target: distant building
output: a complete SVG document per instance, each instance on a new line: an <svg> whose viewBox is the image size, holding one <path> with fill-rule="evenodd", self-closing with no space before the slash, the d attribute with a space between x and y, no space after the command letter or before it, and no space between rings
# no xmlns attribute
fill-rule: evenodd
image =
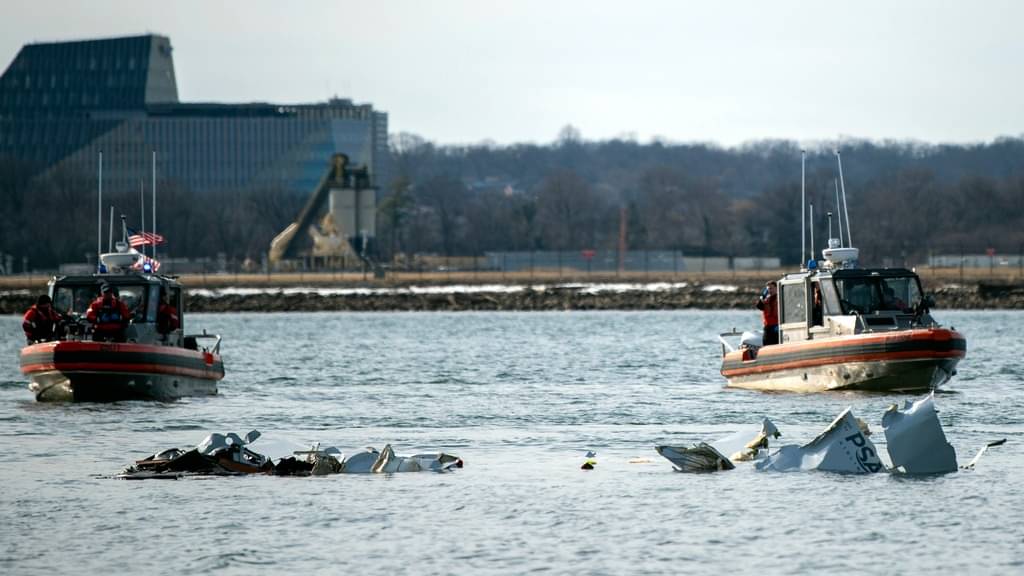
<svg viewBox="0 0 1024 576"><path fill-rule="evenodd" d="M171 181L199 193L268 187L306 193L314 188L334 153L346 154L352 163L367 165L374 183L385 184L387 165L387 114L343 99L303 105L195 103L180 103L178 97L170 40L162 35L145 36L25 45L0 78L0 155L25 163L35 175L70 167L84 174L96 174L97 152L104 152L104 189L136 190L140 179L149 182L151 151L157 151L159 182Z"/></svg>

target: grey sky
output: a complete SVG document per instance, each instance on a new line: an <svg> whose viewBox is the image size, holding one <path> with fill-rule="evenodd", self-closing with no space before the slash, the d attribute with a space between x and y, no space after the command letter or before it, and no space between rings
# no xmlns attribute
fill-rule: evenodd
<svg viewBox="0 0 1024 576"><path fill-rule="evenodd" d="M182 101L268 101L285 103L319 101L336 94L389 112L391 132L408 131L442 143L552 141L562 126L573 123L588 140L630 135L640 140L711 141L729 145L762 138L829 140L839 137L912 139L930 142L974 142L1024 134L1024 104L1019 59L1024 53L1024 3L1011 1L804 2L578 2L526 1L269 2L5 1L0 26L0 66L6 67L23 43L157 32L171 37Z"/></svg>

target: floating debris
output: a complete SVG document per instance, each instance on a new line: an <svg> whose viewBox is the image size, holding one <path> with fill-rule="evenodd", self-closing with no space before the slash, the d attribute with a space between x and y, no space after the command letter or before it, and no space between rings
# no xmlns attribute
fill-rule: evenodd
<svg viewBox="0 0 1024 576"><path fill-rule="evenodd" d="M190 449L174 448L165 450L138 461L121 472L117 477L127 479L171 479L189 475L237 475L259 473L271 473L274 467L270 459L245 447L260 437L260 433L253 429L243 439L233 432L225 435L217 433L210 434L195 447Z"/></svg>
<svg viewBox="0 0 1024 576"><path fill-rule="evenodd" d="M796 445L785 445L765 459L756 463L757 470L790 471L819 470L823 471L849 473L875 473L885 470L874 445L868 438L848 407L835 419L825 431L809 443L802 446Z"/></svg>
<svg viewBox="0 0 1024 576"><path fill-rule="evenodd" d="M702 442L692 447L682 447L660 446L656 447L658 453L673 463L678 472L706 472L735 469L735 465L730 460L709 444Z"/></svg>
<svg viewBox="0 0 1024 576"><path fill-rule="evenodd" d="M115 477L123 479L175 479L190 476L229 476L251 474L266 474L284 476L319 476L344 473L384 473L428 471L443 472L464 467L463 459L444 453L420 454L409 456L397 456L389 443L381 451L369 448L346 459L341 451L334 447L321 450L318 443L309 450L293 451L294 455L280 458L276 464L269 458L247 447L262 435L254 429L243 438L233 433L224 435L215 433L208 436L194 448L172 448L137 461Z"/></svg>
<svg viewBox="0 0 1024 576"><path fill-rule="evenodd" d="M802 445L785 445L769 453L769 441L782 435L771 421L765 417L759 432L741 431L716 442L695 444L692 448L657 446L656 451L676 465L676 470L685 472L727 470L735 468L735 462L755 460L755 469L763 471L821 471L862 474L885 472L914 475L949 473L958 469L954 448L947 441L934 405L934 393L913 402L907 401L902 409L893 404L884 414L882 420L891 467L882 462L878 450L869 438L872 433L866 422L854 416L849 407L840 413L826 429L809 443ZM973 469L988 448L1004 444L1006 439L986 443L971 461L959 469Z"/></svg>
<svg viewBox="0 0 1024 576"><path fill-rule="evenodd" d="M732 435L711 443L716 449L724 454L730 454L729 459L734 462L750 461L765 457L768 452L770 439L776 439L780 437L781 433L769 418L763 418L759 429L749 429L738 431Z"/></svg>
<svg viewBox="0 0 1024 576"><path fill-rule="evenodd" d="M767 455L770 438L777 438L782 435L770 419L763 418L761 428L742 430L712 443L700 443L690 447L657 446L656 451L675 465L678 472L699 472L735 469L734 462L748 461ZM728 458L723 454L732 454Z"/></svg>
<svg viewBox="0 0 1024 576"><path fill-rule="evenodd" d="M947 441L934 406L934 393L914 402L907 401L902 410L893 404L882 417L882 424L887 443L887 448L892 464L893 471L909 474L938 474L956 471L958 467L954 448Z"/></svg>
<svg viewBox="0 0 1024 576"><path fill-rule="evenodd" d="M971 461L966 465L959 467L963 470L973 470L976 464L980 459L982 455L986 452L988 448L1002 445L1006 443L1006 438L990 442L983 446Z"/></svg>
<svg viewBox="0 0 1024 576"><path fill-rule="evenodd" d="M462 459L456 456L444 453L422 454L410 456L396 456L390 444L387 444L381 452L371 449L367 452L352 456L343 463L342 473L383 473L428 471L443 472L464 466ZM376 456L368 471L361 466L357 466L353 459L364 454ZM368 457L362 461L369 461Z"/></svg>
<svg viewBox="0 0 1024 576"><path fill-rule="evenodd" d="M593 470L597 464L596 459L596 452L592 451L588 451L586 454L586 459L584 463L581 467L582 470Z"/></svg>

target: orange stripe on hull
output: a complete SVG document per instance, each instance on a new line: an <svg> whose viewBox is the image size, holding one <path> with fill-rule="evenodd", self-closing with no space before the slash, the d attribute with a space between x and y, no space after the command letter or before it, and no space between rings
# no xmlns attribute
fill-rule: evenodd
<svg viewBox="0 0 1024 576"><path fill-rule="evenodd" d="M155 354L168 355L186 358L194 358L200 351L181 348L173 346L160 346L145 344L118 342L73 341L65 341L45 342L31 345L22 349L21 354L24 355L49 351L72 352L91 352L95 351L108 352L142 352Z"/></svg>
<svg viewBox="0 0 1024 576"><path fill-rule="evenodd" d="M212 380L219 380L223 378L223 374L219 371L203 371L180 367L155 364L127 364L105 363L42 363L22 366L21 372L28 375L46 372L56 371L61 372L104 372L179 375Z"/></svg>
<svg viewBox="0 0 1024 576"><path fill-rule="evenodd" d="M727 370L721 372L723 376L730 377L781 371L793 369L856 362L871 362L927 359L963 358L966 352L959 350L952 351L914 351L873 354L855 354L839 356L833 356L821 359L813 359Z"/></svg>
<svg viewBox="0 0 1024 576"><path fill-rule="evenodd" d="M743 360L743 350L732 351L724 356L721 374L728 378L848 363L876 362L939 359L960 359L966 356L966 339L954 330L940 329L920 329L879 334L863 334L835 337L774 345L760 348L755 359Z"/></svg>

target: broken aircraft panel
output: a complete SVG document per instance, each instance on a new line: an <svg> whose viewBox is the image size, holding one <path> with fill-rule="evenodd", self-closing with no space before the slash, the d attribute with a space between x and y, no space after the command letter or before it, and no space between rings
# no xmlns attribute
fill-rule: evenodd
<svg viewBox="0 0 1024 576"><path fill-rule="evenodd" d="M877 449L860 427L849 407L839 415L823 433L805 445L785 445L764 460L758 461L755 465L758 470L787 471L798 471L815 470L846 473L875 473L886 470L879 457Z"/></svg>
<svg viewBox="0 0 1024 576"><path fill-rule="evenodd" d="M895 405L891 406L882 417L882 424L887 443L887 449L894 471L910 474L938 474L957 471L957 464L955 450L948 442L937 416L937 411L934 405L934 393L914 402L907 401L902 409Z"/></svg>

